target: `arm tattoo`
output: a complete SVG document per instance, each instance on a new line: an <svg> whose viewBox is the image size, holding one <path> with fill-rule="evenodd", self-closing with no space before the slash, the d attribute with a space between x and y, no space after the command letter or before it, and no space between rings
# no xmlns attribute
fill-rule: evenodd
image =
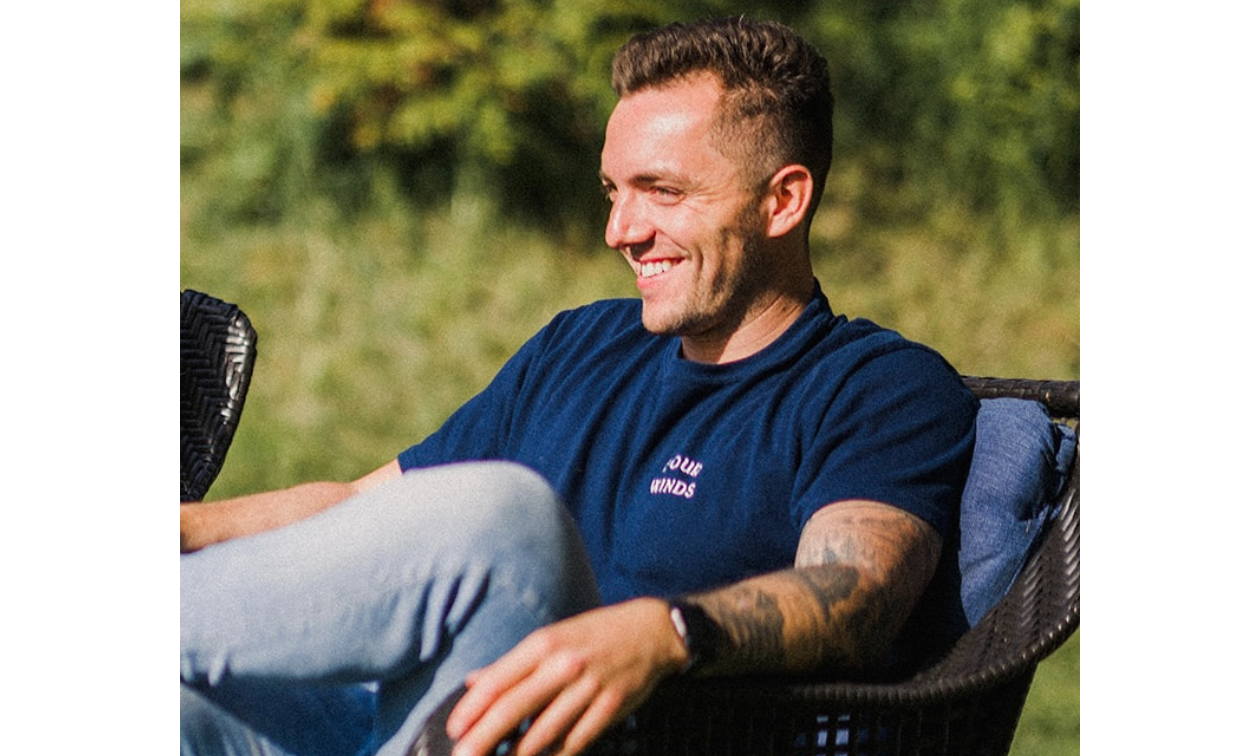
<svg viewBox="0 0 1260 756"><path fill-rule="evenodd" d="M786 651L783 645L784 619L781 607L773 594L754 586L735 586L721 596L710 594L709 599L720 599L703 601L705 608L723 631L722 642L717 650L717 659L724 663L741 665L755 661L773 668L785 665L787 660Z"/></svg>
<svg viewBox="0 0 1260 756"><path fill-rule="evenodd" d="M854 503L835 506L816 522L811 520L803 535L795 568L757 577L695 597L726 634L708 671L713 673L793 671L825 666L854 671L877 661L898 632L935 571L941 538L922 520L885 505Z"/></svg>

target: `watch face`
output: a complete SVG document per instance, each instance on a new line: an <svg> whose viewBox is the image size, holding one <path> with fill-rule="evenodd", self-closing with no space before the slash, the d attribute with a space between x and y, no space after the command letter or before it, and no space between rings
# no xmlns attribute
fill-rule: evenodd
<svg viewBox="0 0 1260 756"><path fill-rule="evenodd" d="M698 665L715 657L722 634L721 628L712 620L704 609L697 605L679 601L671 606L670 616L679 635L687 648L689 659L685 672L690 671Z"/></svg>
<svg viewBox="0 0 1260 756"><path fill-rule="evenodd" d="M696 657L692 647L692 643L688 625L683 609L678 605L671 605L670 610L670 618L678 635L687 651L687 663L679 673L684 675L691 671L695 665Z"/></svg>
<svg viewBox="0 0 1260 756"><path fill-rule="evenodd" d="M690 650L688 627L681 608L675 605L670 607L670 618L679 637Z"/></svg>

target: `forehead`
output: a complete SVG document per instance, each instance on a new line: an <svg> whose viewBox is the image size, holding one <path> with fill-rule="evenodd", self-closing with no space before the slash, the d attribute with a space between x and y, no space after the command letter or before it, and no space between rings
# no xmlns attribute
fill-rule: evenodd
<svg viewBox="0 0 1260 756"><path fill-rule="evenodd" d="M652 87L629 94L619 101L608 121L603 156L603 172L611 176L627 172L634 173L672 167L678 169L698 161L706 162L722 158L710 140L711 126L722 96L722 88L716 77L706 74L686 78L663 87Z"/></svg>

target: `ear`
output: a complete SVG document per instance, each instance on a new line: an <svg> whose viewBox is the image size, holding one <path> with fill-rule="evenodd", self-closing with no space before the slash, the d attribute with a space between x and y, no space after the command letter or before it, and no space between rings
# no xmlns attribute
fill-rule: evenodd
<svg viewBox="0 0 1260 756"><path fill-rule="evenodd" d="M765 199L765 206L768 212L767 233L769 237L782 237L802 224L808 211L814 190L814 184L811 172L804 165L794 164L783 167L771 178Z"/></svg>

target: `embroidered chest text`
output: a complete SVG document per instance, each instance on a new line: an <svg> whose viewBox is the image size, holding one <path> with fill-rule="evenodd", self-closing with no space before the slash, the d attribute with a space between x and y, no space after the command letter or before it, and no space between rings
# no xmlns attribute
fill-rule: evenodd
<svg viewBox="0 0 1260 756"><path fill-rule="evenodd" d="M696 480L703 469L703 463L682 455L675 455L662 469L663 476L655 478L650 482L650 493L654 495L669 495L678 496L690 499L695 495L696 485Z"/></svg>

